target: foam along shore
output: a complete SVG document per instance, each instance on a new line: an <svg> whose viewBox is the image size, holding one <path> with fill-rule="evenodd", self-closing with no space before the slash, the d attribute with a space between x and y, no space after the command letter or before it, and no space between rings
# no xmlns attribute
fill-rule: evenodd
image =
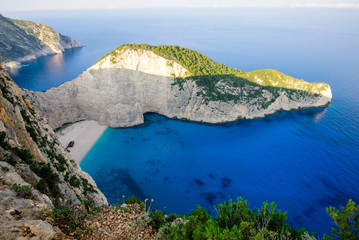
<svg viewBox="0 0 359 240"><path fill-rule="evenodd" d="M71 141L75 141L73 147L69 147L68 149L73 158L80 164L81 161L107 128L106 126L100 125L97 121L89 120L85 121L77 122L63 128L56 132L56 136L57 135L62 145L66 148Z"/></svg>

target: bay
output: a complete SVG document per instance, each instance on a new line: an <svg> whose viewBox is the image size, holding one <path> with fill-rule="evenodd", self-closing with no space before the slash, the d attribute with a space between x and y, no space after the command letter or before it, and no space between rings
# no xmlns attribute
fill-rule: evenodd
<svg viewBox="0 0 359 240"><path fill-rule="evenodd" d="M357 10L333 9L135 9L129 10L112 10L37 12L11 12L3 15L48 24L60 32L71 36L83 43L86 47L69 51L61 55L48 56L29 62L27 66L9 73L21 87L42 91L59 85L74 78L107 52L124 43L174 44L193 49L229 66L247 71L265 68L273 68L292 76L311 82L325 82L331 85L333 93L332 103L329 107L295 112L284 112L262 119L217 125L210 125L173 120L151 113L147 114L145 124L133 128L117 129L107 129L99 140L81 163L81 168L92 176L111 203L115 203L125 195L135 194L141 198L153 198L155 207L168 212L185 213L199 204L205 207L214 215L213 205L241 196L249 201L251 207L260 207L263 201L275 201L280 209L287 211L288 221L295 227L303 227L318 233L329 233L332 223L324 207L345 205L349 197L359 203L359 76L358 72L359 60L359 15Z"/></svg>

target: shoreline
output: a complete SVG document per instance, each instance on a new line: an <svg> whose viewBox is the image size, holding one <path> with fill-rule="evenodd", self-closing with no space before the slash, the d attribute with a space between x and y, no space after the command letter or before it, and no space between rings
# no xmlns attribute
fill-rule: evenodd
<svg viewBox="0 0 359 240"><path fill-rule="evenodd" d="M85 156L101 136L107 128L107 126L100 125L97 121L89 120L77 122L55 132L64 148L66 148L70 142L70 141L74 141L74 146L69 148L69 152L76 162L80 163Z"/></svg>

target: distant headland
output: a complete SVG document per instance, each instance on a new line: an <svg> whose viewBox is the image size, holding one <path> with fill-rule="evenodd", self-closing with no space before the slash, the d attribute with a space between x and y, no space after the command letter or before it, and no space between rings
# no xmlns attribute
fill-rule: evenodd
<svg viewBox="0 0 359 240"><path fill-rule="evenodd" d="M0 14L0 63L6 68L16 68L21 67L21 63L27 61L35 59L42 56L59 53L72 48L82 47L82 44L70 37L57 32L52 28L46 25L29 21L6 18Z"/></svg>

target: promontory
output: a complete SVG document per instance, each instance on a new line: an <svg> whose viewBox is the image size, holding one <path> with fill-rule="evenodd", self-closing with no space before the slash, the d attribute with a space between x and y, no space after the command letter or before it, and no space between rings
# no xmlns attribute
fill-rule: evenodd
<svg viewBox="0 0 359 240"><path fill-rule="evenodd" d="M82 44L70 37L57 32L52 28L46 25L24 20L18 20L4 17L0 13L0 64L7 68L13 68L20 67L22 62L32 60L42 56L64 52L67 49L82 47Z"/></svg>
<svg viewBox="0 0 359 240"><path fill-rule="evenodd" d="M45 92L39 92L24 90L24 94L48 121L52 127L59 127L66 123L84 120L97 120L100 124L112 127L126 127L144 123L143 113L154 112L172 118L211 123L220 123L234 121L238 119L251 119L264 117L282 110L287 111L326 106L330 103L332 96L330 86L325 83L311 83L291 77L273 69L267 69L248 72L230 68L212 60L208 57L193 50L176 46L166 45L154 46L143 44L126 44L118 47L104 56L75 79Z"/></svg>

